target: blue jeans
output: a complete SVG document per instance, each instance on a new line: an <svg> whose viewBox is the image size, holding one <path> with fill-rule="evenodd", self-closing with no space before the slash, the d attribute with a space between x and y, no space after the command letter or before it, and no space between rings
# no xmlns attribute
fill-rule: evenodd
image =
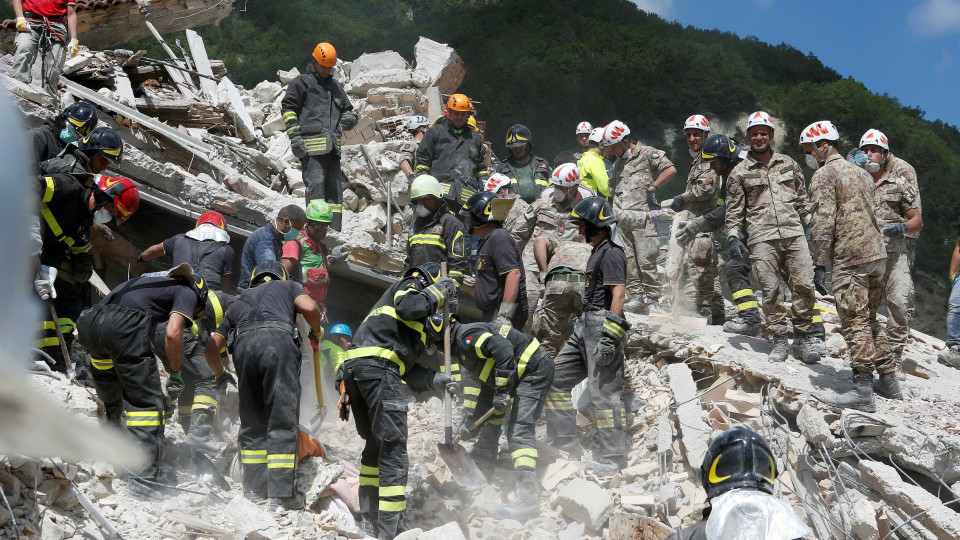
<svg viewBox="0 0 960 540"><path fill-rule="evenodd" d="M946 341L946 346L956 346L960 347L960 278L954 282L951 294L949 298L946 320L948 333L948 337Z"/></svg>

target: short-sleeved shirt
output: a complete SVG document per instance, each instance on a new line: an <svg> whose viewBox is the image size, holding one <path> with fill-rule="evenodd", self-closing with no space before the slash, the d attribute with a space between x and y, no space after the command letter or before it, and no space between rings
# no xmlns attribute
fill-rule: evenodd
<svg viewBox="0 0 960 540"><path fill-rule="evenodd" d="M172 278L166 277L139 277L128 281L117 287L99 303L106 305L112 304L145 311L154 323L164 322L168 320L171 313L180 313L192 323L198 299L197 295L191 288Z"/></svg>
<svg viewBox="0 0 960 540"><path fill-rule="evenodd" d="M618 285L625 285L626 277L626 258L623 250L612 244L608 238L595 247L588 261L586 270L587 278L586 284L583 294L583 306L610 310L613 298L611 287Z"/></svg>
<svg viewBox="0 0 960 540"><path fill-rule="evenodd" d="M24 12L29 12L38 16L55 17L66 15L67 7L75 7L77 1L73 0L23 0L22 5Z"/></svg>
<svg viewBox="0 0 960 540"><path fill-rule="evenodd" d="M235 254L234 250L227 242L200 241L189 238L182 233L163 241L164 254L172 256L174 268L182 263L190 264L195 273L199 273L212 289L221 290L222 276L232 274Z"/></svg>
<svg viewBox="0 0 960 540"><path fill-rule="evenodd" d="M477 307L483 311L496 308L502 300L507 274L512 271L516 270L520 271L520 279L519 290L522 292L526 290L524 269L521 260L521 255L516 243L508 232L502 228L496 228L485 238L480 241L476 271L475 296Z"/></svg>
<svg viewBox="0 0 960 540"><path fill-rule="evenodd" d="M296 314L295 302L298 297L307 296L301 284L287 280L276 280L259 284L258 286L244 290L228 309L221 324L215 332L226 338L231 329L240 328L246 324L255 322L257 318L248 300L259 308L260 320L264 322L276 321L289 323L294 326Z"/></svg>

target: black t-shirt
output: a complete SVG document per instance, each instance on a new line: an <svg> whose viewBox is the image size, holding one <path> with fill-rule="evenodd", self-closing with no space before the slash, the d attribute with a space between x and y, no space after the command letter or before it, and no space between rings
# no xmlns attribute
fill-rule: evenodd
<svg viewBox="0 0 960 540"><path fill-rule="evenodd" d="M594 248L588 261L586 270L587 280L583 295L584 306L600 308L609 311L612 303L612 295L610 287L618 285L625 285L626 275L626 260L624 251L620 248L611 244L608 238Z"/></svg>
<svg viewBox="0 0 960 540"><path fill-rule="evenodd" d="M104 304L112 304L146 311L153 322L158 323L168 321L170 313L175 312L182 315L192 322L194 315L198 298L193 289L173 278L165 277L139 277L128 281L117 287L99 303Z"/></svg>
<svg viewBox="0 0 960 540"><path fill-rule="evenodd" d="M262 283L257 286L243 291L229 307L220 326L216 329L216 333L226 337L231 329L241 327L249 323L257 322L257 317L247 299L259 308L261 321L277 321L295 324L296 311L294 305L296 298L306 294L301 284L293 281L285 280Z"/></svg>
<svg viewBox="0 0 960 540"><path fill-rule="evenodd" d="M164 254L172 256L174 268L182 263L189 263L195 272L200 274L212 289L221 290L221 277L232 273L235 253L233 248L226 242L207 241L198 241L187 237L183 234L179 234L166 240L162 243Z"/></svg>
<svg viewBox="0 0 960 540"><path fill-rule="evenodd" d="M502 300L506 278L506 274L514 270L520 270L520 277L518 301L525 296L526 289L524 268L521 262L521 255L516 243L508 232L502 228L495 228L487 237L480 241L476 271L475 292L476 305L480 310L484 311L496 308Z"/></svg>

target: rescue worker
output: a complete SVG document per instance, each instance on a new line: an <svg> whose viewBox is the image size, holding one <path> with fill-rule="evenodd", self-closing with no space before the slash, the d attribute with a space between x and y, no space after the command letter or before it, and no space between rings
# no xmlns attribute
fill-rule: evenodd
<svg viewBox="0 0 960 540"><path fill-rule="evenodd" d="M467 215L467 225L469 232L480 239L475 270L475 303L482 312L482 320L522 329L528 317L529 311L524 271L518 246L510 234L502 226L501 222L491 219L492 201L497 198L493 193L483 192L472 195L463 208Z"/></svg>
<svg viewBox="0 0 960 540"><path fill-rule="evenodd" d="M98 121L97 109L88 103L82 102L75 102L66 108L56 116L47 119L39 126L30 130L28 134L33 143L33 163L38 167L43 162L57 156L68 144L75 143L88 136L97 125Z"/></svg>
<svg viewBox="0 0 960 540"><path fill-rule="evenodd" d="M814 317L819 317L815 304L813 265L803 229L809 226L811 212L803 174L798 164L790 157L773 151L771 145L774 133L774 124L766 112L758 111L748 116L746 132L751 150L745 158L728 175L725 223L727 229L730 258L745 262L748 257L755 277L761 287L763 311L767 320L767 333L772 336L774 345L768 359L774 362L785 362L790 348L787 333L787 313L781 289L781 274L785 275L792 294L791 316L795 335L793 350L796 358L809 364L820 361L820 343L824 340L812 332Z"/></svg>
<svg viewBox="0 0 960 540"><path fill-rule="evenodd" d="M837 300L837 312L841 321L841 333L847 342L853 369L854 390L831 403L839 407L850 407L869 412L875 412L873 384L874 369L880 374L878 393L890 399L902 399L895 363L885 333L876 316L883 294L886 251L874 204L875 191L873 179L865 171L846 161L835 147L840 135L832 122L825 120L808 125L802 132L800 139L807 165L815 171L810 182L814 209L811 242L815 267L814 282L822 293L827 292L824 283L827 263L832 263L833 291Z"/></svg>
<svg viewBox="0 0 960 540"><path fill-rule="evenodd" d="M610 475L626 467L626 413L621 400L624 383L624 339L631 325L622 315L625 297L626 261L611 205L601 197L590 197L577 204L569 218L577 224L581 234L593 248L586 268L587 280L582 299L585 313L578 321L574 333L554 359L556 371L545 405L548 435L553 436L551 445L572 455L583 454L578 437L575 411L570 392L583 379L587 378L593 415L597 430L599 464L594 470L595 475Z"/></svg>
<svg viewBox="0 0 960 540"><path fill-rule="evenodd" d="M609 178L606 164L600 154L600 144L603 137L603 127L593 128L587 138L587 144L576 163L581 175L582 184L604 198L610 199L611 194L609 184ZM578 134L578 141L583 137Z"/></svg>
<svg viewBox="0 0 960 540"><path fill-rule="evenodd" d="M463 224L442 200L442 187L439 181L431 175L423 174L414 179L411 185L410 194L411 203L415 205L416 218L409 231L407 245L407 254L405 265L408 270L421 266L429 262L446 262L448 266L449 276L460 284L469 268L467 246L466 230Z"/></svg>
<svg viewBox="0 0 960 540"><path fill-rule="evenodd" d="M454 301L457 287L453 279L440 277L440 264L428 263L420 267L408 270L401 279L388 288L354 334L353 348L346 352L336 383L340 394L340 418L346 421L352 409L357 430L365 442L361 457L359 492L363 531L382 540L391 539L406 529L403 519L408 466L407 449L407 395L403 382L414 392L443 389L456 394L457 385L450 376L414 363L427 346L424 328L428 317L448 302Z"/></svg>
<svg viewBox="0 0 960 540"><path fill-rule="evenodd" d="M601 144L603 157L608 158L617 158L611 177L614 213L618 214L626 210L649 212L661 209L655 193L676 175L677 169L662 150L640 144L628 138L630 131L629 127L616 119L605 127ZM624 309L639 313L649 313L651 309L658 309L662 290L657 267L657 259L660 249L660 240L655 221L651 217L642 228L624 228L623 232L627 262L627 291L631 299Z"/></svg>
<svg viewBox="0 0 960 540"><path fill-rule="evenodd" d="M718 325L725 323L725 316L723 300L720 290L717 255L714 245L714 232L706 231L697 235L684 254L684 272L687 276L686 285L683 292L684 296L692 300L699 315L707 318L711 324ZM684 133L689 152L694 159L688 174L686 190L672 199L671 209L675 212L687 211L692 219L708 213L716 208L721 183L718 176L702 158L701 149L710 132L710 125L708 119L702 115L692 115L684 123Z"/></svg>
<svg viewBox="0 0 960 540"><path fill-rule="evenodd" d="M747 531L754 538L779 538L800 540L812 536L813 532L795 513L789 504L774 497L774 485L778 472L775 457L767 441L760 435L741 426L737 426L722 433L711 442L699 470L700 479L706 493L708 507L703 512L703 521L681 529L668 536L666 540L706 540L710 538L741 538Z"/></svg>
<svg viewBox="0 0 960 540"><path fill-rule="evenodd" d="M414 115L409 118L405 127L405 131L410 135L411 139L405 140L400 150L400 169L407 177L410 182L414 180L416 169L416 153L420 142L423 138L426 131L430 125L429 121L426 117L419 115Z"/></svg>
<svg viewBox="0 0 960 540"><path fill-rule="evenodd" d="M910 317L908 309L914 288L906 245L907 235L918 233L923 227L919 194L905 174L896 175L893 171L886 168L889 164L889 143L887 137L879 130L869 129L861 138L859 148L867 159L862 165L874 179L876 215L884 237L886 252L886 264L884 276L884 294L888 315L886 331L892 354L896 363L900 381L905 378L901 364L902 356L910 331Z"/></svg>
<svg viewBox="0 0 960 540"><path fill-rule="evenodd" d="M316 302L307 295L300 284L289 280L281 262L274 260L266 260L257 264L249 279L251 287L240 294L227 311L222 322L206 344L205 355L208 364L218 381L226 375L219 353L226 345L234 356L238 372L240 419L239 443L242 467L242 484L245 497L256 503L268 497L267 509L273 512L281 507L287 510L298 510L304 507L303 497L296 492L299 405L301 388L299 379L301 358L299 334L296 328L296 314L303 315L318 340L323 338L320 310Z"/></svg>
<svg viewBox="0 0 960 540"><path fill-rule="evenodd" d="M958 234L951 257L949 265L949 277L951 284L951 292L949 297L946 316L947 336L944 349L939 353L937 358L938 362L944 365L960 369L960 286L957 285L960 281L960 216L957 220Z"/></svg>
<svg viewBox="0 0 960 540"><path fill-rule="evenodd" d="M538 491L536 471L538 458L536 428L554 373L553 359L540 345L539 341L513 328L487 322L461 324L456 316L451 316L450 323L451 355L460 359L460 364L483 386L472 388L475 393L466 393L471 388L465 388L464 414L458 432L462 440L477 438L469 453L487 477L491 476L496 464L503 421L508 410L510 414L506 428L506 435L515 473L515 496L510 505L493 509L497 518L525 521L539 515ZM443 313L435 313L426 326L428 341L442 346L444 327ZM497 412L475 431L469 428L492 407Z"/></svg>
<svg viewBox="0 0 960 540"><path fill-rule="evenodd" d="M13 8L16 19L15 53L12 70L13 77L29 85L32 80L32 67L40 51L41 43L45 43L46 50L41 57L41 69L42 85L49 95L58 97L58 84L65 60L76 56L79 49L77 27L76 0L13 0Z"/></svg>
<svg viewBox="0 0 960 540"><path fill-rule="evenodd" d="M42 251L40 255L40 271L35 281L35 287L42 300L53 300L67 349L72 346L74 325L85 304L82 285L92 276L93 264L89 232L94 223L106 224L115 216L121 224L135 212L139 204L139 192L133 182L126 178L101 176L95 186L90 179L82 177L84 184L75 175L54 174L36 177L41 227ZM43 311L47 314L41 325L41 333L37 345L55 360L54 370L67 372L67 359L63 357L55 325L47 310Z"/></svg>
<svg viewBox="0 0 960 540"><path fill-rule="evenodd" d="M580 191L580 173L575 164L563 164L553 171L550 191L545 193L550 198L540 198L530 205L510 232L521 249L526 251L525 247L532 238L535 266L525 268L530 296L529 284L534 283L532 304L540 307L534 311L532 332L552 358L556 355L565 341L568 324L573 316L582 313L581 298L586 277L584 271L591 250L575 226L569 223L569 216L574 207L585 198L584 193ZM593 196L592 192L588 192L586 196Z"/></svg>
<svg viewBox="0 0 960 540"><path fill-rule="evenodd" d="M295 240L301 230L306 224L306 214L302 206L292 204L281 208L273 222L256 229L245 242L241 254L241 274L242 278L237 289L244 289L250 286L249 277L256 265L267 260L281 261L283 244L284 240Z"/></svg>
<svg viewBox="0 0 960 540"><path fill-rule="evenodd" d="M305 186L305 206L314 200L325 200L333 209L333 219L330 226L337 231L341 231L342 221L342 173L340 161L342 130L350 131L357 125L358 118L348 97L341 84L330 75L337 62L336 50L330 43L322 42L314 48L312 61L305 72L290 82L281 103L282 116L294 155L300 160Z"/></svg>
<svg viewBox="0 0 960 540"><path fill-rule="evenodd" d="M690 245L701 233L722 231L725 225L726 205L725 207L727 177L733 168L746 156L748 148L739 146L724 134L715 134L707 138L701 149L701 160L719 176L718 207L694 219L680 223L675 237L681 246ZM738 259L728 257L724 265L727 283L737 307L737 318L723 323L723 330L727 332L756 337L761 335L762 319L758 303L750 284L750 268L749 259ZM727 234L720 234L725 239Z"/></svg>
<svg viewBox="0 0 960 540"><path fill-rule="evenodd" d="M169 255L173 261L173 267L183 263L189 263L194 271L204 277L208 287L212 290L230 290L234 263L235 251L229 244L230 238L226 230L226 222L224 217L216 211L207 211L200 215L195 224L195 228L185 233L178 234L148 248L139 255L137 260L139 264Z"/></svg>
<svg viewBox="0 0 960 540"><path fill-rule="evenodd" d="M308 204L306 212L307 223L295 239L286 241L283 246L282 263L286 272L291 279L302 284L306 293L319 304L322 313L326 316L326 307L324 303L327 297L330 280L328 250L323 241L326 237L329 227L334 215L331 206L324 200L313 200Z"/></svg>
<svg viewBox="0 0 960 540"><path fill-rule="evenodd" d="M515 124L508 129L506 143L509 155L507 159L496 166L496 172L509 177L516 191L521 199L528 203L533 203L549 185L549 180L552 170L547 160L533 154L532 134L528 128L521 124Z"/></svg>
<svg viewBox="0 0 960 540"><path fill-rule="evenodd" d="M69 144L57 155L39 164L42 174L58 173L81 174L86 173L101 174L112 163L121 164L123 152L123 140L115 130L105 126L99 126L88 135L79 141Z"/></svg>
<svg viewBox="0 0 960 540"><path fill-rule="evenodd" d="M589 122L583 121L578 124L576 128L575 133L579 149L579 151L572 153L575 162L581 158L584 153L588 151L589 147L589 137L594 128Z"/></svg>
<svg viewBox="0 0 960 540"><path fill-rule="evenodd" d="M346 324L340 323L331 327L326 333L325 338L320 344L319 349L321 356L334 374L338 371L344 360L345 355L348 350L352 348L352 331Z"/></svg>
<svg viewBox="0 0 960 540"><path fill-rule="evenodd" d="M518 196L515 190L516 185L512 183L511 179L504 174L496 173L492 173L489 177L484 187L484 191L496 194L498 198L505 199L513 199L514 203L509 212L503 227L512 232L515 225L530 205ZM528 268L534 263L532 250L521 249L524 265Z"/></svg>
<svg viewBox="0 0 960 540"><path fill-rule="evenodd" d="M183 334L204 312L208 290L201 276L194 275L189 265L183 264L160 276L143 276L132 279L118 286L95 306L83 312L77 323L80 342L90 354L93 378L98 396L105 403L107 423L119 426L121 413L125 414L127 431L135 437L146 452L148 462L144 469L127 484L133 494L151 496L156 492L141 480L158 481L162 455L165 401L175 402L184 388L181 367L183 352ZM153 325L167 322L164 344L170 370L166 386L162 388L158 368L150 344Z"/></svg>

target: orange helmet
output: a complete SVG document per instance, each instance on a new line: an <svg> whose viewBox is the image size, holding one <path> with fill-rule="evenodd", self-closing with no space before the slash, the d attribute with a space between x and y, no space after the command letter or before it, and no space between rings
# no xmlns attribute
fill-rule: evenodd
<svg viewBox="0 0 960 540"><path fill-rule="evenodd" d="M206 223L210 223L223 230L227 229L226 228L225 218L219 213L215 211L209 211L200 215L196 223L196 227Z"/></svg>
<svg viewBox="0 0 960 540"><path fill-rule="evenodd" d="M473 108L469 98L463 94L452 94L447 102L447 109L457 111L466 111L468 112L473 110Z"/></svg>
<svg viewBox="0 0 960 540"><path fill-rule="evenodd" d="M330 68L335 67L337 62L337 57L335 48L330 43L322 42L316 46L313 52L313 58L322 66Z"/></svg>
<svg viewBox="0 0 960 540"><path fill-rule="evenodd" d="M98 186L100 190L112 199L112 205L115 211L115 215L119 223L125 222L138 208L140 201L139 191L134 182L127 178L123 177L112 177L104 175L100 175Z"/></svg>

